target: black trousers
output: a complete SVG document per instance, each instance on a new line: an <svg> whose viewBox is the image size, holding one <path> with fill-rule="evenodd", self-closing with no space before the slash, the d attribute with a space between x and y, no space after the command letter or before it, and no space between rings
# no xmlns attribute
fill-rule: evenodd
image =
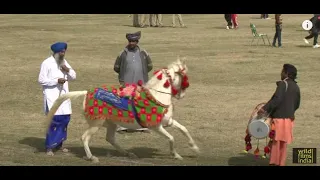
<svg viewBox="0 0 320 180"><path fill-rule="evenodd" d="M276 26L276 30L273 41L273 46L275 46L276 42L277 39L278 41L278 45L279 47L282 46L281 39L282 25L277 24Z"/></svg>
<svg viewBox="0 0 320 180"><path fill-rule="evenodd" d="M232 27L231 14L224 14L224 16L228 26L231 27Z"/></svg>
<svg viewBox="0 0 320 180"><path fill-rule="evenodd" d="M315 46L318 42L318 38L319 30L320 29L314 28L310 31L310 35L306 36L305 39L309 39L314 38L313 46L314 44Z"/></svg>

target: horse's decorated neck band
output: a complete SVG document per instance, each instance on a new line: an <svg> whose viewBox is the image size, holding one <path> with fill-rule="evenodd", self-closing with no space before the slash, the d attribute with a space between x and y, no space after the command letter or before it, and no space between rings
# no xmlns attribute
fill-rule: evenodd
<svg viewBox="0 0 320 180"><path fill-rule="evenodd" d="M171 92L174 96L177 95L178 91L173 85L173 80L167 68L162 69L165 70L166 75L170 78L169 79L165 81L166 82L162 85L166 88L169 88L171 85ZM184 72L184 69L180 69L178 73L182 76L182 78L181 89L184 90L189 87L188 77L187 76ZM163 80L162 79L163 74L161 73L157 75L157 79L159 80ZM155 75L160 71L162 70L158 70L154 72L154 76Z"/></svg>

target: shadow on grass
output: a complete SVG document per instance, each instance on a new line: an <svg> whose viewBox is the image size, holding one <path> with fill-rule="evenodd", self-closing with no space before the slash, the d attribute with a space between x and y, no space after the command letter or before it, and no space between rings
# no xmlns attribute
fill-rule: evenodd
<svg viewBox="0 0 320 180"><path fill-rule="evenodd" d="M269 159L267 158L265 159L261 158L261 155L259 158L255 158L253 154L251 154L239 153L239 156L229 158L228 163L229 166L268 166L269 164Z"/></svg>
<svg viewBox="0 0 320 180"><path fill-rule="evenodd" d="M295 47L304 48L312 48L312 46L310 45L298 45Z"/></svg>
<svg viewBox="0 0 320 180"><path fill-rule="evenodd" d="M22 138L24 139L19 140L19 144L27 145L31 147L35 148L35 152L45 152L45 138L31 137L25 137L27 138Z"/></svg>
<svg viewBox="0 0 320 180"><path fill-rule="evenodd" d="M251 47L249 46L254 47L262 47L275 48L271 46L272 45L266 44L262 44L264 43L258 44L253 44L255 43L251 44L251 42L250 42L247 44L242 45L244 46Z"/></svg>
<svg viewBox="0 0 320 180"><path fill-rule="evenodd" d="M26 137L19 141L20 144L27 145L36 149L35 152L45 152L45 140L44 138L32 137ZM135 154L140 158L152 158L156 156L158 157L161 156L166 156L164 155L158 154L156 153L160 150L154 148L142 147L136 147L128 150L128 152L134 153ZM96 147L90 147L91 152L96 156L124 156L124 155L118 152L112 147L108 148ZM71 147L67 147L70 151L70 153L76 155L76 156L81 158L86 155L83 146ZM106 141L105 145L108 146L108 144ZM168 156L169 158L169 153Z"/></svg>
<svg viewBox="0 0 320 180"><path fill-rule="evenodd" d="M136 28L173 28L173 27L168 25L164 25L160 27L152 27L148 26L142 27L136 27L132 25L122 25L122 26Z"/></svg>
<svg viewBox="0 0 320 180"><path fill-rule="evenodd" d="M225 25L225 27L223 26L216 26L212 28L215 29L222 29L227 30Z"/></svg>

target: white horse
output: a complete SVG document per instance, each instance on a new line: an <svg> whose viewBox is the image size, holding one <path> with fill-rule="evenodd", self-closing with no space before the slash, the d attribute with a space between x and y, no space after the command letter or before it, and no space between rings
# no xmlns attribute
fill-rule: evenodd
<svg viewBox="0 0 320 180"><path fill-rule="evenodd" d="M170 143L170 151L174 158L181 160L183 159L177 152L174 145L174 137L165 130L163 126L172 126L180 130L189 140L189 147L198 154L200 152L198 147L185 127L172 118L173 114L173 98L180 99L185 96L185 91L189 85L187 74L187 67L184 60L178 58L177 61L171 64L167 67L155 72L153 77L143 86L138 87L135 93L139 94L145 91L150 102L155 104L164 110L160 119L156 119L158 123L149 124L144 122L143 128L148 128L153 131L154 131L168 139ZM107 129L106 140L118 151L130 157L137 157L135 154L127 152L126 150L122 149L116 141L115 136L117 125L130 129L137 129L141 128L143 123L136 116L129 120L114 120L118 118L96 116L93 118L86 118L89 127L83 134L81 139L83 143L86 155L85 159L95 162L99 162L98 158L92 155L89 146L89 142L93 134L97 132L100 127L106 127ZM74 99L81 96L84 96L83 105L83 110L88 113L93 112L88 110L88 101L89 95L92 100L92 94L89 94L89 91L74 91L63 95L58 98L53 105L48 114L46 123L50 124L56 111L63 102L68 99ZM112 107L114 111L116 107Z"/></svg>

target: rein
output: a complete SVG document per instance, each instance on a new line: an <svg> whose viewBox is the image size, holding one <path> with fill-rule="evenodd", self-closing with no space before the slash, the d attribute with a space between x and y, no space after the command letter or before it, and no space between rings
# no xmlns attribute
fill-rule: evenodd
<svg viewBox="0 0 320 180"><path fill-rule="evenodd" d="M147 97L150 101L152 101L156 104L162 107L167 108L171 105L165 105L160 102L156 99L155 98L149 91L148 89L142 86L141 85L141 90L145 92Z"/></svg>
<svg viewBox="0 0 320 180"><path fill-rule="evenodd" d="M172 93L169 93L161 91L151 88L148 89L151 89L155 91L160 93L172 95Z"/></svg>

